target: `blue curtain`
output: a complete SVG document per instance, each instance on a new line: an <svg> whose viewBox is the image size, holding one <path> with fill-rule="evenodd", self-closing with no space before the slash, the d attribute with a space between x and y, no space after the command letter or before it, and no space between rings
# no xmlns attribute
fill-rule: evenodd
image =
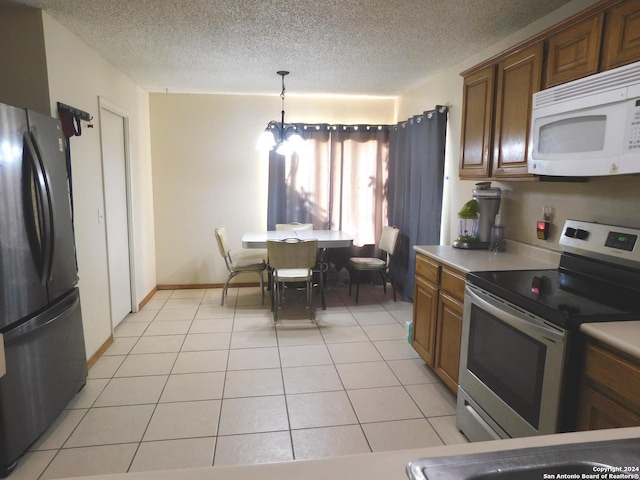
<svg viewBox="0 0 640 480"><path fill-rule="evenodd" d="M271 152L269 160L269 178L267 228L272 230L276 224L293 222L312 223L317 229L336 229L345 231L353 235L355 245L376 244L386 220L384 191L388 170L388 150L390 125L359 125L297 124L304 131L305 149L301 153L285 157Z"/></svg>
<svg viewBox="0 0 640 480"><path fill-rule="evenodd" d="M386 191L388 204L388 224L396 226L401 229L396 250L390 269L390 275L394 281L397 289L402 292L404 300L413 300L413 286L415 270L415 245L436 245L440 243L441 216L443 196L445 146L448 108L437 105L435 110L425 112L399 124L391 130L389 140L389 173Z"/></svg>

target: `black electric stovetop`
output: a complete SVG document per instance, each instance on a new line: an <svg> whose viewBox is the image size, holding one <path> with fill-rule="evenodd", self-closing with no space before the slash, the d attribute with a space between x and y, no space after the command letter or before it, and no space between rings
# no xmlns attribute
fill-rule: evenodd
<svg viewBox="0 0 640 480"><path fill-rule="evenodd" d="M578 327L581 323L592 322L640 320L640 271L632 270L626 268L582 258L563 254L559 269L546 270L528 270L472 272L467 275L467 281L515 305L563 328L569 329Z"/></svg>

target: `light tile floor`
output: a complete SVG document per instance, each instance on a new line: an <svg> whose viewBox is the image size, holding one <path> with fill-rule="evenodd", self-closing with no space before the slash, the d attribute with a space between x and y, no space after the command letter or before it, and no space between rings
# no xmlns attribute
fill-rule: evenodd
<svg viewBox="0 0 640 480"><path fill-rule="evenodd" d="M203 466L284 461L467 442L455 427L455 398L407 343L405 323L411 319L412 303L393 302L390 291L385 297L380 286L362 286L357 306L345 288L327 292L327 310L315 309L316 324L295 303L297 291L289 294L282 321L273 326L268 297L263 307L257 288L231 288L224 306L219 306L221 289L158 291L139 313L128 315L115 330L113 344L90 370L87 384L55 423L30 449L11 476L12 480L50 479L75 476Z"/></svg>

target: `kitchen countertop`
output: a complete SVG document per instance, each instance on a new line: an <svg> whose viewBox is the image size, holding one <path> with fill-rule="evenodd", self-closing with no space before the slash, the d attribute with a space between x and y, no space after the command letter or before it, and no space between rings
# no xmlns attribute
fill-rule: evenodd
<svg viewBox="0 0 640 480"><path fill-rule="evenodd" d="M472 250L458 249L451 246L437 245L418 245L413 247L415 251L433 258L451 267L466 273L473 271L516 270L556 269L558 266L561 253L515 242L507 242L507 252L493 253L487 250Z"/></svg>
<svg viewBox="0 0 640 480"><path fill-rule="evenodd" d="M121 474L111 474L96 476L74 477L78 480L166 480L178 478L182 480L244 480L250 478L265 480L323 480L346 479L387 480L407 480L406 466L409 461L424 458L487 452L533 447L616 439L640 437L640 427L569 433L456 445L354 455L313 460L303 460L265 464L195 468Z"/></svg>
<svg viewBox="0 0 640 480"><path fill-rule="evenodd" d="M611 346L620 351L636 358L640 359L640 317L637 321L615 322L589 323L583 324L580 329L584 334Z"/></svg>

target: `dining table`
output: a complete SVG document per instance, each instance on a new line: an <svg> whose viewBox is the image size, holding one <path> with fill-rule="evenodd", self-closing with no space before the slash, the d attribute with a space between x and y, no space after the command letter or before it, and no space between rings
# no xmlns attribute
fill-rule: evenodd
<svg viewBox="0 0 640 480"><path fill-rule="evenodd" d="M351 247L353 244L353 237L345 232L337 230L271 230L267 231L259 231L245 232L242 236L242 246L249 249L256 248L267 248L267 240L283 240L291 238L296 238L300 240L317 239L319 252L318 268L320 275L320 281L321 303L322 309L326 311L326 305L324 291L324 272L328 270L328 265L326 261L326 253L328 249Z"/></svg>

